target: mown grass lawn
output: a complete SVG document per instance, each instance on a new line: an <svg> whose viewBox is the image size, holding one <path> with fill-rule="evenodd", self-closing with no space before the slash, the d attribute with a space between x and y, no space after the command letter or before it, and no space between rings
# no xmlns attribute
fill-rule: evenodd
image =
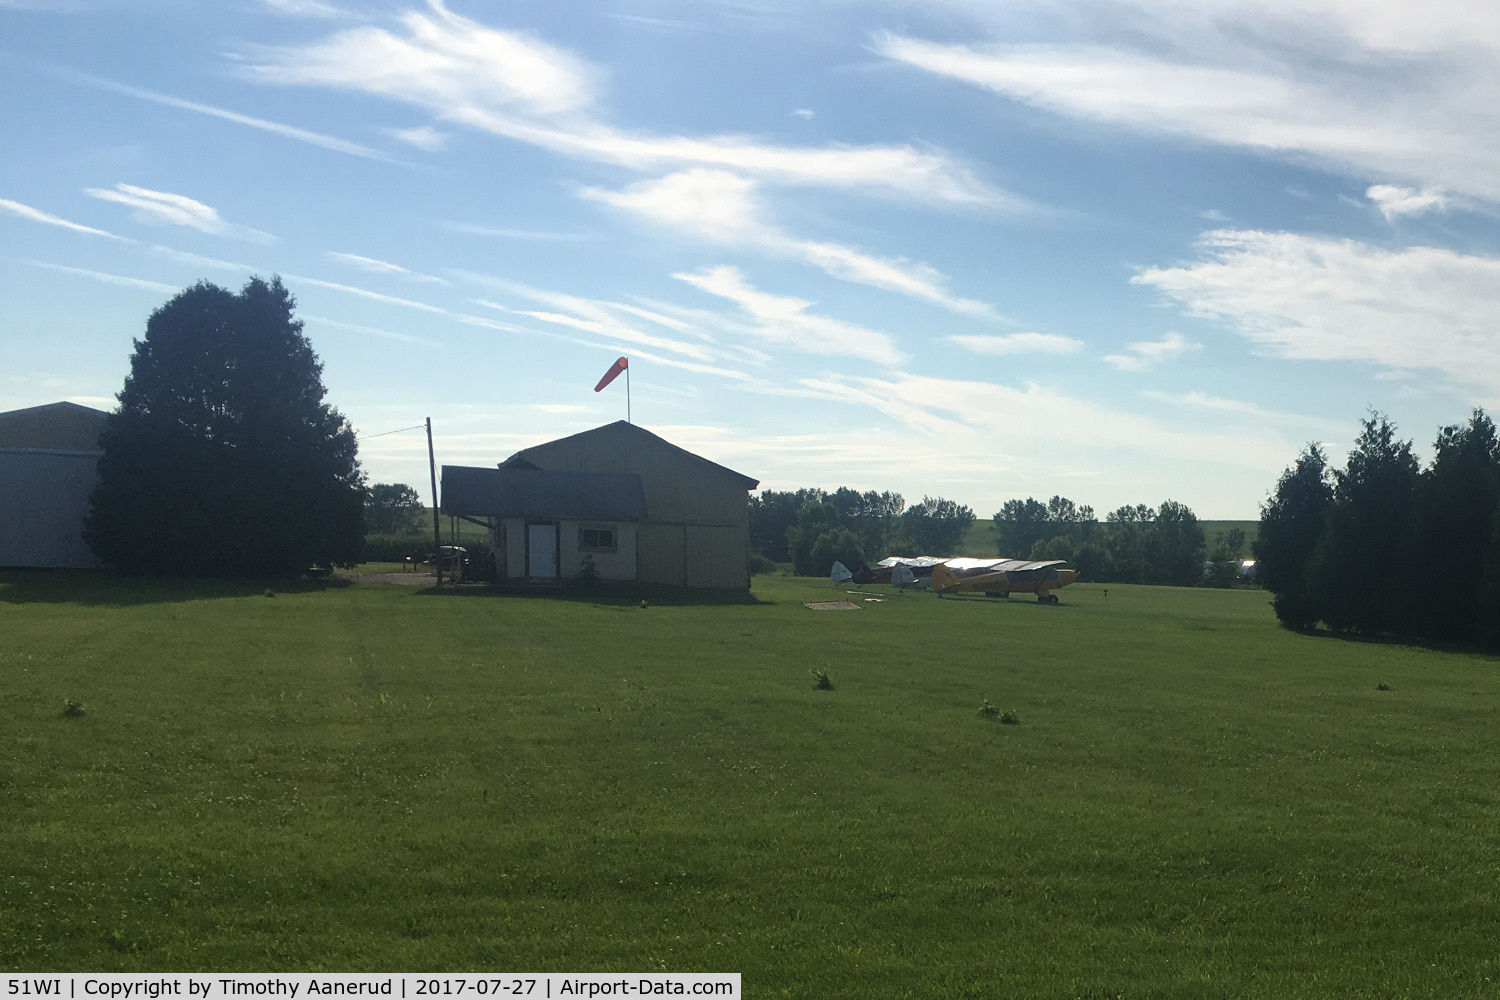
<svg viewBox="0 0 1500 1000"><path fill-rule="evenodd" d="M1072 586L1060 606L914 595L845 612L810 612L799 602L832 596L827 581L757 578L754 602L720 604L455 593L391 585L263 593L264 586L125 582L102 575L0 574L0 967L28 970L739 970L749 997L1493 997L1500 974L1500 672L1493 657L1297 635L1276 629L1261 592ZM979 717L983 698L1021 719L1014 727ZM836 690L816 691L809 669L828 669ZM65 698L83 702L83 716L63 716Z"/></svg>

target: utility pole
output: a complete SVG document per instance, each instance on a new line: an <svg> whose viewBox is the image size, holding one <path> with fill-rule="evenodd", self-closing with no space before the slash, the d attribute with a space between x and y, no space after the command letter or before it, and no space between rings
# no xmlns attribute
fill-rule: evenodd
<svg viewBox="0 0 1500 1000"><path fill-rule="evenodd" d="M425 421L427 440L429 452L429 460L433 505L434 559L434 565L436 570L437 586L442 585L441 542L440 518L438 507L439 502L431 422L430 416Z"/></svg>

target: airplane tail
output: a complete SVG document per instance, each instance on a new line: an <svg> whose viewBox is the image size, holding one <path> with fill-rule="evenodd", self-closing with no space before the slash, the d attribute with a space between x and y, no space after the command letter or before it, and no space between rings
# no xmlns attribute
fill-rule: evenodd
<svg viewBox="0 0 1500 1000"><path fill-rule="evenodd" d="M931 582L931 590L940 594L957 585L959 581L952 571L942 564L938 564L933 567Z"/></svg>

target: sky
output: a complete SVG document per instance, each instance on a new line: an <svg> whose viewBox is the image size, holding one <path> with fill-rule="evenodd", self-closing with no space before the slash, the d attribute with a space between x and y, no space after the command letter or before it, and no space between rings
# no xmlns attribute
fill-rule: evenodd
<svg viewBox="0 0 1500 1000"><path fill-rule="evenodd" d="M252 275L282 275L323 364L329 401L356 426L369 479L428 488L425 436L408 428L432 417L439 464L494 464L521 448L627 416L624 379L596 395L592 386L618 356L629 356L634 422L776 489L846 486L954 498L987 517L1009 498L1062 494L1099 511L1174 498L1207 519L1253 518L1281 471L1313 440L1342 456L1371 408L1389 415L1426 456L1438 429L1500 399L1500 20L1486 2L1379 0L1016 0L1004 4L974 0L579 0L572 2L289 0L0 0L0 410L69 400L110 409L150 312L199 279L236 289Z"/></svg>

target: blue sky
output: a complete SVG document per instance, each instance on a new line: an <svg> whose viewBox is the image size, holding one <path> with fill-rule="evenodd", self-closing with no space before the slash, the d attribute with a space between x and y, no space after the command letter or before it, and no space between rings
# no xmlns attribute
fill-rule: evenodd
<svg viewBox="0 0 1500 1000"><path fill-rule="evenodd" d="M490 464L528 445L625 416L624 381L596 396L591 386L619 354L631 356L635 421L775 488L846 485L952 497L987 515L1010 497L1060 493L1100 510L1177 498L1208 518L1252 517L1280 470L1313 439L1342 454L1368 406L1387 412L1425 449L1438 428L1500 398L1500 21L1484 3L1312 2L785 2L669 0L558 3L361 3L330 0L0 0L0 409L68 399L109 406L150 310L198 278L237 288L250 273L280 273L297 297L334 403L356 424L371 479L427 484L421 434L376 435L433 417L441 463Z"/></svg>

